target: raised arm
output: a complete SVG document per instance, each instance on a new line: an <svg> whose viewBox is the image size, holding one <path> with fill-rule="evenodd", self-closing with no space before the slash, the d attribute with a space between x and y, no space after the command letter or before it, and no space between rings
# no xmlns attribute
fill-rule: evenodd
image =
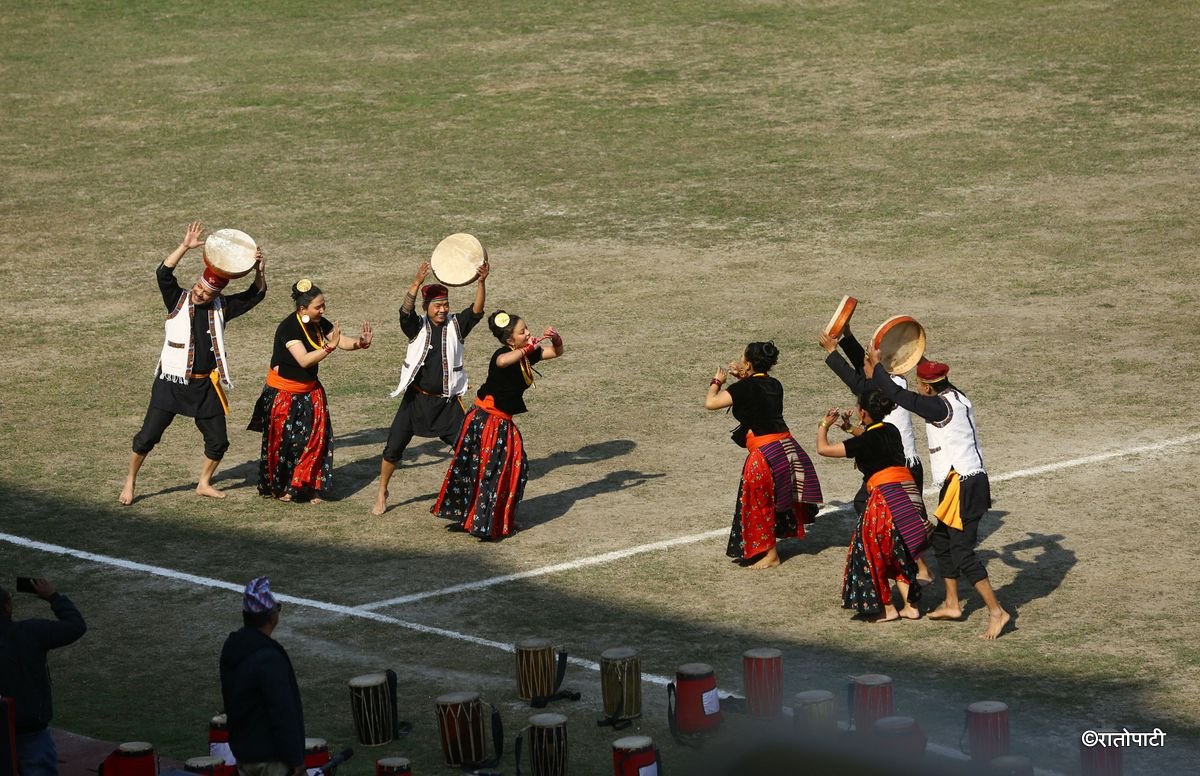
<svg viewBox="0 0 1200 776"><path fill-rule="evenodd" d="M948 404L938 396L925 396L909 390L901 388L892 381L889 374L879 361L879 349L873 349L868 352L866 363L871 372L871 387L878 389L882 394L899 406L935 424L946 419L949 414Z"/></svg>
<svg viewBox="0 0 1200 776"><path fill-rule="evenodd" d="M410 340L417 335L421 326L420 317L415 311L416 298L422 283L432 268L428 261L423 261L419 265L412 282L406 293L399 311L399 318L402 331Z"/></svg>
<svg viewBox="0 0 1200 776"><path fill-rule="evenodd" d="M351 351L368 349L371 344L373 336L372 325L368 322L364 321L361 326L360 331L360 335L356 338L343 336L339 338L337 347L343 350Z"/></svg>
<svg viewBox="0 0 1200 776"><path fill-rule="evenodd" d="M33 620L26 623L29 631L42 649L47 650L68 645L82 637L87 629L85 621L77 608L67 597L56 592L51 583L45 579L40 578L33 581L34 593L49 603L57 621Z"/></svg>
<svg viewBox="0 0 1200 776"><path fill-rule="evenodd" d="M722 389L727 377L727 370L719 367L709 385L705 396L704 407L709 410L718 410L733 406L733 397L727 390Z"/></svg>
<svg viewBox="0 0 1200 776"><path fill-rule="evenodd" d="M188 225L183 242L163 261L163 265L170 269L174 269L179 263L184 255L191 249L202 246L203 225L201 221L195 221Z"/></svg>
<svg viewBox="0 0 1200 776"><path fill-rule="evenodd" d="M830 408L819 423L816 441L816 449L818 454L824 457L837 458L846 458L846 451L843 443L830 443L828 439L828 427L840 423L840 410L836 408Z"/></svg>
<svg viewBox="0 0 1200 776"><path fill-rule="evenodd" d="M823 332L819 336L820 345L827 353L825 361L827 365L847 386L855 396L860 396L867 387L867 381L865 375L861 369L856 369L837 352L838 341Z"/></svg>
<svg viewBox="0 0 1200 776"><path fill-rule="evenodd" d="M490 267L485 248L485 261L479 270L475 297L472 306L472 310L476 316L481 316L484 312L486 300L486 291L485 282L490 272Z"/></svg>

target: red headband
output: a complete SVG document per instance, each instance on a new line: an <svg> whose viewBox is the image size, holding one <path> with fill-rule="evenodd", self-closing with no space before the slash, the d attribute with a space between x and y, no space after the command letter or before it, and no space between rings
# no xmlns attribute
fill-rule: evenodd
<svg viewBox="0 0 1200 776"><path fill-rule="evenodd" d="M229 279L217 274L210 268L206 266L199 280L202 286L215 293L219 292L228 285Z"/></svg>
<svg viewBox="0 0 1200 776"><path fill-rule="evenodd" d="M422 289L423 303L427 307L431 302L435 301L448 299L448 291L447 287L441 284L436 283L425 285Z"/></svg>
<svg viewBox="0 0 1200 776"><path fill-rule="evenodd" d="M946 364L930 360L924 360L917 366L917 376L920 381L927 383L933 383L945 379L950 371L950 367Z"/></svg>

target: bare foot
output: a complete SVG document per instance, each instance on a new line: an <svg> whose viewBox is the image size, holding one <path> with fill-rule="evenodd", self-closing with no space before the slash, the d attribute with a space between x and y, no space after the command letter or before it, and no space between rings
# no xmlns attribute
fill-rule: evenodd
<svg viewBox="0 0 1200 776"><path fill-rule="evenodd" d="M999 638L1004 628L1011 621L1011 615L1006 611L1001 609L997 612L991 612L989 615L989 623L983 634L979 638L986 640L994 640Z"/></svg>
<svg viewBox="0 0 1200 776"><path fill-rule="evenodd" d="M314 497L309 500L310 505L311 504L318 504L323 503L323 500L319 497L314 496Z"/></svg>
<svg viewBox="0 0 1200 776"><path fill-rule="evenodd" d="M216 489L210 484L199 484L196 489L196 493L199 495L211 498L220 499L226 498L226 494Z"/></svg>
<svg viewBox="0 0 1200 776"><path fill-rule="evenodd" d="M119 503L122 505L131 505L134 499L134 492L135 484L133 480L127 479L119 496Z"/></svg>
<svg viewBox="0 0 1200 776"><path fill-rule="evenodd" d="M957 621L962 619L962 609L949 607L943 604L927 615L929 619L933 620L950 621Z"/></svg>
<svg viewBox="0 0 1200 776"><path fill-rule="evenodd" d="M772 547L760 560L749 566L749 568L758 570L772 568L781 564L776 548Z"/></svg>
<svg viewBox="0 0 1200 776"><path fill-rule="evenodd" d="M387 500L389 495L386 490L382 495L382 497L377 499L374 506L371 511L371 514L377 516L382 516L387 511Z"/></svg>
<svg viewBox="0 0 1200 776"><path fill-rule="evenodd" d="M278 498L279 501L287 503L291 502L293 499L291 495L286 493L279 497Z"/></svg>
<svg viewBox="0 0 1200 776"><path fill-rule="evenodd" d="M899 612L899 616L904 619L912 620L916 620L920 619L921 615L920 611L911 605L906 607Z"/></svg>
<svg viewBox="0 0 1200 776"><path fill-rule="evenodd" d="M899 620L900 616L897 612L894 607L889 606L885 607L884 614L867 619L869 623L875 624L891 622L895 622Z"/></svg>

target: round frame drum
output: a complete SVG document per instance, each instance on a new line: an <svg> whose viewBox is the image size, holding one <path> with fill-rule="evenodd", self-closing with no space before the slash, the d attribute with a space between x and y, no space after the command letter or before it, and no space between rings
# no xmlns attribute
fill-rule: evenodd
<svg viewBox="0 0 1200 776"><path fill-rule="evenodd" d="M375 770L376 776L410 776L412 772L410 760L403 757L386 757L377 760Z"/></svg>
<svg viewBox="0 0 1200 776"><path fill-rule="evenodd" d="M536 697L550 696L554 693L555 667L555 654L552 642L545 639L528 639L516 642L515 646L517 681L517 696L522 700L529 701Z"/></svg>
<svg viewBox="0 0 1200 776"><path fill-rule="evenodd" d="M446 694L436 698L435 705L436 718L442 750L447 764L454 767L476 764L485 761L488 748L485 735L485 718L483 704L478 693L466 691Z"/></svg>
<svg viewBox="0 0 1200 776"><path fill-rule="evenodd" d="M472 235L464 233L456 233L445 238L434 249L430 262L433 272L439 281L448 286L463 286L476 281L480 269L487 260L487 252L478 239Z"/></svg>
<svg viewBox="0 0 1200 776"><path fill-rule="evenodd" d="M922 325L910 316L900 315L887 319L876 330L872 338L873 347L879 349L882 364L889 373L901 375L907 373L919 363L924 353L926 345L926 334Z"/></svg>
<svg viewBox="0 0 1200 776"><path fill-rule="evenodd" d="M677 667L676 682L668 685L668 711L673 729L683 734L706 733L718 727L723 720L714 669L710 666L702 663L689 663ZM672 700L676 701L675 706L670 705Z"/></svg>
<svg viewBox="0 0 1200 776"><path fill-rule="evenodd" d="M641 716L642 695L639 652L635 649L627 647L617 647L605 651L601 654L600 667L603 707L605 716L623 720L633 719Z"/></svg>
<svg viewBox="0 0 1200 776"><path fill-rule="evenodd" d="M823 690L810 690L797 693L793 700L793 718L796 731L808 735L821 736L838 731L835 696L833 692Z"/></svg>
<svg viewBox="0 0 1200 776"><path fill-rule="evenodd" d="M517 736L527 735L528 739L530 765L532 776L565 776L568 772L568 759L567 716L555 713L543 713L530 716L528 727ZM520 753L519 741L516 756L519 771Z"/></svg>
<svg viewBox="0 0 1200 776"><path fill-rule="evenodd" d="M747 703L747 711L751 717L764 718L773 718L781 716L783 712L783 686L782 651L774 648L756 648L745 651L743 655L743 668L744 690Z"/></svg>
<svg viewBox="0 0 1200 776"><path fill-rule="evenodd" d="M613 776L658 776L658 751L651 737L638 735L624 737L616 740L612 743L613 757Z"/></svg>
<svg viewBox="0 0 1200 776"><path fill-rule="evenodd" d="M226 279L235 279L247 274L255 267L257 246L254 240L246 233L236 229L221 229L212 233L206 238L203 250L203 261L212 272Z"/></svg>
<svg viewBox="0 0 1200 776"><path fill-rule="evenodd" d="M854 728L857 732L864 734L870 733L875 722L879 719L893 715L893 689L891 677L879 674L864 674L853 678L851 687L852 691L852 712Z"/></svg>
<svg viewBox="0 0 1200 776"><path fill-rule="evenodd" d="M1008 706L1001 701L979 701L966 706L966 721L969 751L972 760L987 763L1009 751L1009 721Z"/></svg>
<svg viewBox="0 0 1200 776"><path fill-rule="evenodd" d="M359 742L368 747L385 745L394 739L395 724L386 673L378 672L355 677L348 681L350 696L352 717Z"/></svg>
<svg viewBox="0 0 1200 776"><path fill-rule="evenodd" d="M829 322L825 328L825 333L829 336L835 339L840 337L855 311L857 304L857 299L846 294L842 299L835 311Z"/></svg>

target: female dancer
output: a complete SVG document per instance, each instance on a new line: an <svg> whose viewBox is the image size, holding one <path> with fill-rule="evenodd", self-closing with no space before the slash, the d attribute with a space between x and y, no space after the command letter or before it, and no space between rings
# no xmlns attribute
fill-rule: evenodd
<svg viewBox="0 0 1200 776"><path fill-rule="evenodd" d="M295 310L280 323L276 330L270 368L267 373L266 384L255 407L248 429L263 433L259 473L258 493L284 501L305 500L317 504L330 489L332 472L332 427L327 408L326 394L318 379L319 364L336 350L366 350L373 340L370 322L363 322L359 338L342 337L340 324L324 319L326 304L322 291L308 279L301 279L291 289Z"/></svg>
<svg viewBox="0 0 1200 776"><path fill-rule="evenodd" d="M822 498L821 486L809 457L792 436L783 417L783 388L779 381L767 374L777 362L779 353L773 342L753 342L748 344L741 358L730 365L729 370L739 380L727 389L722 389L727 375L726 369L718 369L708 388L704 407L710 410L729 408L740 424L733 434L734 441L748 450L742 473L726 555L756 569L769 568L780 564L776 539L805 537L805 525L813 522Z"/></svg>
<svg viewBox="0 0 1200 776"><path fill-rule="evenodd" d="M833 445L828 441L828 427L839 423L839 410L831 408L820 422L817 435L817 454L832 458L852 458L863 476L869 498L851 540L843 581L843 607L870 616L873 622L890 622L901 618L919 620L920 612L914 605L920 596L915 559L927 545L925 505L906 463L901 433L895 426L881 421L896 406L878 390L871 387L860 395L856 411L865 431ZM892 603L891 579L896 581L905 604L899 612Z"/></svg>
<svg viewBox="0 0 1200 776"><path fill-rule="evenodd" d="M561 357L564 348L562 338L553 327L546 328L541 338L531 336L525 321L518 316L501 310L493 313L488 322L491 331L503 345L492 354L486 380L479 390L472 410L466 417L439 495L431 510L434 515L457 521L463 530L485 540L500 539L514 532L516 511L522 497L527 477L527 459L521 435L512 417L527 410L522 394L534 383L533 368L538 362Z"/></svg>

